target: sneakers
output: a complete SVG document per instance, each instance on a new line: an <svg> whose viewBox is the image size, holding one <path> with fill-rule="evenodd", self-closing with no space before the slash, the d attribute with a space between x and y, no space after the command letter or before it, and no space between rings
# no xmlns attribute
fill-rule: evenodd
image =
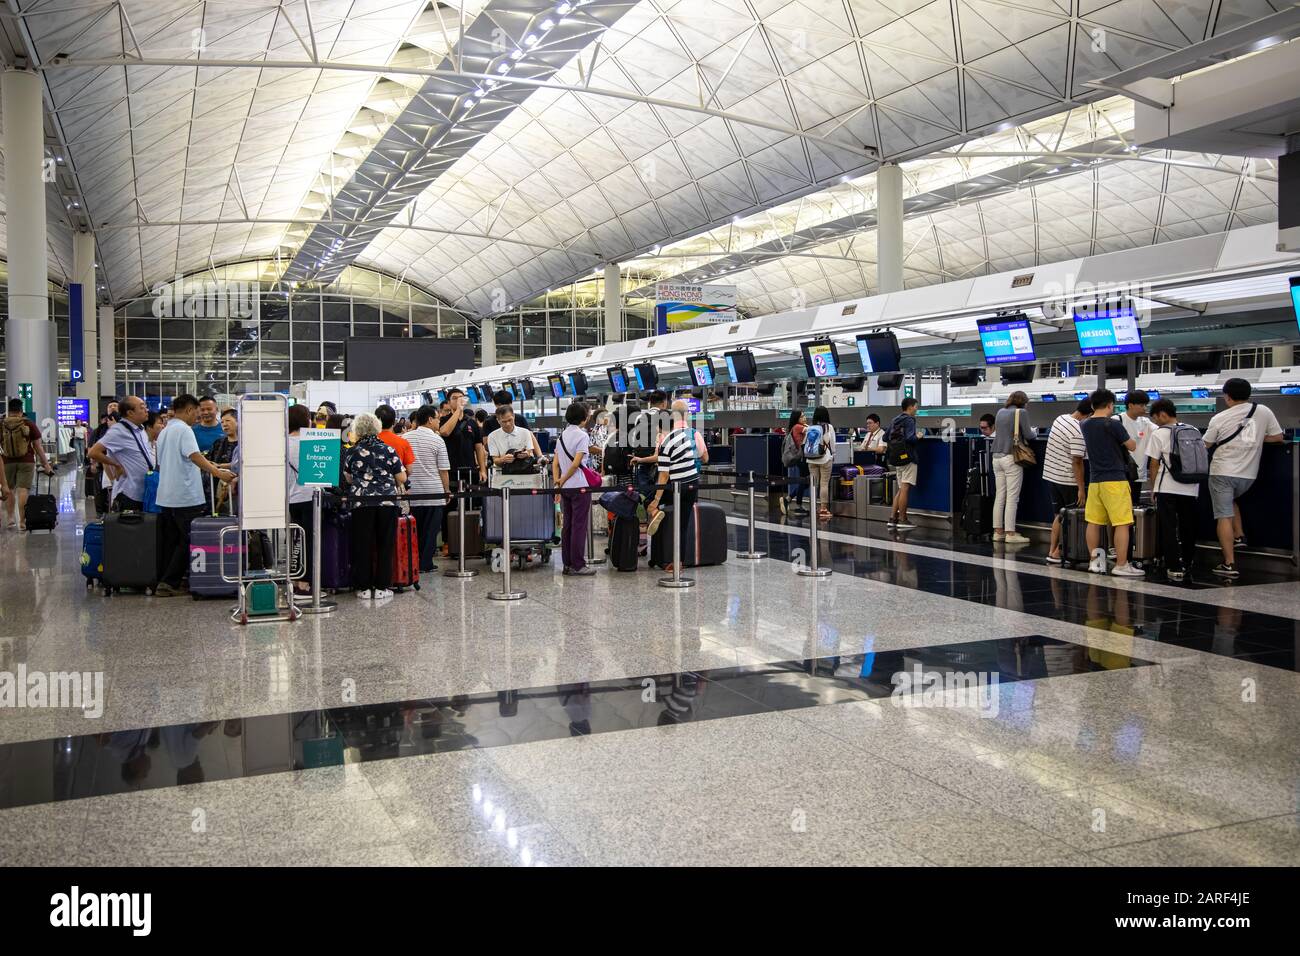
<svg viewBox="0 0 1300 956"><path fill-rule="evenodd" d="M1167 574L1167 578L1170 583L1183 583L1185 578L1184 572L1180 571L1169 571Z"/></svg>
<svg viewBox="0 0 1300 956"><path fill-rule="evenodd" d="M393 597L394 592L389 589L379 589L372 592L373 598L375 600L381 600Z"/></svg>
<svg viewBox="0 0 1300 956"><path fill-rule="evenodd" d="M1056 556L1049 554L1046 558L1046 563L1053 565L1063 565L1063 560L1060 556Z"/></svg>
<svg viewBox="0 0 1300 956"><path fill-rule="evenodd" d="M1142 577L1145 573L1142 569L1138 568L1131 564L1118 565L1110 571L1112 576L1129 577Z"/></svg>
<svg viewBox="0 0 1300 956"><path fill-rule="evenodd" d="M649 521L647 525L647 534L651 536L655 534L665 518L665 512L660 508Z"/></svg>
<svg viewBox="0 0 1300 956"><path fill-rule="evenodd" d="M369 600L373 598L374 594L373 590L363 590L355 592L356 598L362 600Z"/></svg>
<svg viewBox="0 0 1300 956"><path fill-rule="evenodd" d="M1239 577L1240 573L1234 564L1222 563L1212 569L1212 573L1220 577L1228 579L1235 579Z"/></svg>
<svg viewBox="0 0 1300 956"><path fill-rule="evenodd" d="M895 527L898 523L897 519L891 516L886 523L887 527Z"/></svg>
<svg viewBox="0 0 1300 956"><path fill-rule="evenodd" d="M1030 543L1030 538L1015 532L1006 533L1004 541L1008 544L1017 544L1017 545Z"/></svg>
<svg viewBox="0 0 1300 956"><path fill-rule="evenodd" d="M597 572L595 568L590 566L586 566L581 569L570 569L566 572L573 576L594 576Z"/></svg>
<svg viewBox="0 0 1300 956"><path fill-rule="evenodd" d="M913 530L916 526L910 523L902 521L895 523L894 528L900 531L909 530Z"/></svg>
<svg viewBox="0 0 1300 956"><path fill-rule="evenodd" d="M1114 560L1117 558L1117 553L1115 547L1111 547L1107 549L1106 554L1109 560Z"/></svg>
<svg viewBox="0 0 1300 956"><path fill-rule="evenodd" d="M995 530L992 536L994 541L1001 541L1005 539L1006 535L1005 531L999 531Z"/></svg>
<svg viewBox="0 0 1300 956"><path fill-rule="evenodd" d="M1092 573L1103 574L1107 572L1107 555L1104 549L1099 548L1094 550L1088 569Z"/></svg>
<svg viewBox="0 0 1300 956"><path fill-rule="evenodd" d="M180 596L186 593L183 589L172 586L164 582L160 582L155 589L154 594L155 597L164 598Z"/></svg>
<svg viewBox="0 0 1300 956"><path fill-rule="evenodd" d="M1247 547L1247 543L1245 537L1243 536L1234 538L1234 549L1243 549Z"/></svg>

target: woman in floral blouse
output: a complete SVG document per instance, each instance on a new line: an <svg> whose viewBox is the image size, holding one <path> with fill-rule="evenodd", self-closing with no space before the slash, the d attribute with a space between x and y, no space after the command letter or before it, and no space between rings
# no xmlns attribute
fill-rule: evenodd
<svg viewBox="0 0 1300 956"><path fill-rule="evenodd" d="M351 579L358 598L376 600L391 597L390 585L395 548L398 510L396 501L388 500L377 505L364 503L353 508L351 526ZM394 497L406 481L406 474L396 453L377 437L380 430L379 421L372 414L361 414L355 419L352 426L357 442L346 451L343 460L343 476L351 495L362 497Z"/></svg>

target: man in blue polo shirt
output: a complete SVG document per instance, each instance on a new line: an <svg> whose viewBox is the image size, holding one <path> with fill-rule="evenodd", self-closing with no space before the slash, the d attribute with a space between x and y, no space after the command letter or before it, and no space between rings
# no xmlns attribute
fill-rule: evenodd
<svg viewBox="0 0 1300 956"><path fill-rule="evenodd" d="M198 400L187 394L176 397L172 404L173 419L158 437L159 480L156 501L161 510L163 570L155 596L168 597L183 593L182 578L189 565L190 523L207 511L201 472L205 472L222 481L233 481L235 473L210 463L200 451L192 428L198 417Z"/></svg>
<svg viewBox="0 0 1300 956"><path fill-rule="evenodd" d="M150 448L149 438L143 427L149 416L149 411L143 399L135 396L128 396L119 403L120 421L110 426L88 453L89 458L100 465L112 483L110 493L111 508L115 511L143 510L144 484L147 473L156 469L156 462Z"/></svg>

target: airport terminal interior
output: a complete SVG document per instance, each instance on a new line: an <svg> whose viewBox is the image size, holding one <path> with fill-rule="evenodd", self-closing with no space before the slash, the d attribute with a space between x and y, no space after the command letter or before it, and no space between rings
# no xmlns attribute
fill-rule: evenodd
<svg viewBox="0 0 1300 956"><path fill-rule="evenodd" d="M1300 859L1300 5L1276 0L11 0L0 9L0 352L6 413L0 432L0 862L12 866L822 866L1279 867Z"/></svg>

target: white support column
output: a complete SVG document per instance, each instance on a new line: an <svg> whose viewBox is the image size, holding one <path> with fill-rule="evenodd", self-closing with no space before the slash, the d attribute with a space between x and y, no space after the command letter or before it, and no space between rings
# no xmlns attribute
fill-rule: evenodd
<svg viewBox="0 0 1300 956"><path fill-rule="evenodd" d="M877 227L876 232L878 287L881 294L903 290L903 178L900 166L893 163L881 164L876 174L877 190Z"/></svg>
<svg viewBox="0 0 1300 956"><path fill-rule="evenodd" d="M604 344L623 341L621 275L618 263L608 263L604 268Z"/></svg>
<svg viewBox="0 0 1300 956"><path fill-rule="evenodd" d="M98 322L99 344L98 355L100 366L99 384L100 396L120 396L126 385L116 380L115 317L112 306L99 306L98 311ZM97 404L92 406L92 414L97 418L99 411Z"/></svg>
<svg viewBox="0 0 1300 956"><path fill-rule="evenodd" d="M1272 350L1272 367L1286 367L1294 365L1295 351L1295 346L1291 345L1284 345L1280 346L1274 346Z"/></svg>
<svg viewBox="0 0 1300 956"><path fill-rule="evenodd" d="M496 355L496 337L495 318L486 317L481 320L480 353L480 367L485 368L497 364Z"/></svg>
<svg viewBox="0 0 1300 956"><path fill-rule="evenodd" d="M81 315L83 362L82 370L83 378L76 386L76 397L91 400L91 415L97 411L98 390L97 341L97 328L95 252L95 237L89 233L78 232L73 234L73 270L71 281L82 286Z"/></svg>
<svg viewBox="0 0 1300 956"><path fill-rule="evenodd" d="M19 383L33 384L33 413L38 422L54 416L57 383L50 370L58 357L50 354L51 329L47 293L47 233L43 171L43 121L41 81L35 72L6 69L0 77L0 115L3 125L8 273L8 317L6 321L6 391L17 397Z"/></svg>

